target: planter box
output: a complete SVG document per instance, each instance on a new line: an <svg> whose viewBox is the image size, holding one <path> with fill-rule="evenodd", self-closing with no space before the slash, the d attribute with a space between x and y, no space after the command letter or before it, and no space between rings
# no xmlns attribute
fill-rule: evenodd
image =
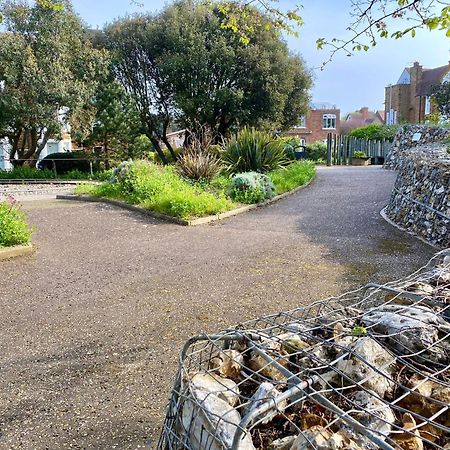
<svg viewBox="0 0 450 450"><path fill-rule="evenodd" d="M368 166L370 163L370 157L364 158L357 158L353 157L352 160L352 165L355 166Z"/></svg>

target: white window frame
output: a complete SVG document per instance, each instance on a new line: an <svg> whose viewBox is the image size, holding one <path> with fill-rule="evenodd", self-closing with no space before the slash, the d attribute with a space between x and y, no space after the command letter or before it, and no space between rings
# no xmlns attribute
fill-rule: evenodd
<svg viewBox="0 0 450 450"><path fill-rule="evenodd" d="M322 119L322 129L336 129L336 114L323 114ZM329 124L328 121L331 121Z"/></svg>
<svg viewBox="0 0 450 450"><path fill-rule="evenodd" d="M425 98L425 102L424 111L425 115L427 115L431 114L431 100L429 96L426 96Z"/></svg>
<svg viewBox="0 0 450 450"><path fill-rule="evenodd" d="M306 128L306 116L303 115L299 117L299 121L297 125L296 124L296 128Z"/></svg>

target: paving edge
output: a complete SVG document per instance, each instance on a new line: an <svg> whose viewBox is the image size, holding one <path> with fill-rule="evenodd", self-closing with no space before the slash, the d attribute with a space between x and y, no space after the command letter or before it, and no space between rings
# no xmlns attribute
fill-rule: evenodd
<svg viewBox="0 0 450 450"><path fill-rule="evenodd" d="M297 187L292 190L279 195L262 203L243 206L226 212L190 220L185 220L152 211L120 201L111 199L90 196L78 195L56 195L56 199L78 201L106 203L164 221L184 226L194 226L206 224L234 216L262 207L266 206L293 194L309 186L314 181L315 176L303 185Z"/></svg>
<svg viewBox="0 0 450 450"><path fill-rule="evenodd" d="M399 230L419 240L435 249L442 250L442 247L439 246L428 241L424 238L413 232L401 226L388 217L386 213L387 207L386 205L380 212L380 216L388 223Z"/></svg>
<svg viewBox="0 0 450 450"><path fill-rule="evenodd" d="M2 248L0 248L0 261L17 257L31 254L34 250L32 245L30 244L28 245L20 245Z"/></svg>

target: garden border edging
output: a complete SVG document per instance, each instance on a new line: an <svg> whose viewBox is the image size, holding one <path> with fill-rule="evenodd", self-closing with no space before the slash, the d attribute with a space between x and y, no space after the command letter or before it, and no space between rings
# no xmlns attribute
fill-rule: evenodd
<svg viewBox="0 0 450 450"><path fill-rule="evenodd" d="M32 244L27 244L29 245L20 245L2 248L0 248L0 261L9 259L21 256L29 255L33 252L34 248Z"/></svg>
<svg viewBox="0 0 450 450"><path fill-rule="evenodd" d="M190 220L181 219L164 214L145 209L122 201L98 197L79 195L56 195L56 199L64 200L92 202L109 204L148 216L154 218L184 226L194 226L206 224L244 213L273 203L297 192L307 187L313 182L316 177L316 175L306 183L282 194L278 195L273 198L258 204L246 205L226 212Z"/></svg>

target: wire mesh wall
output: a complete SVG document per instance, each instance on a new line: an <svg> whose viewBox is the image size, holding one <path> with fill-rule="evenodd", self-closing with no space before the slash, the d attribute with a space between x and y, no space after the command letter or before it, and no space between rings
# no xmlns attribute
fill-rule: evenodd
<svg viewBox="0 0 450 450"><path fill-rule="evenodd" d="M250 321L219 334L197 336L187 342L181 354L179 370L172 394L158 448L163 449L217 450L222 449L244 450L257 449L297 450L302 449L412 449L450 449L450 249L439 253L422 269L403 280L382 285L372 284L339 297L317 302L312 305Z"/></svg>

